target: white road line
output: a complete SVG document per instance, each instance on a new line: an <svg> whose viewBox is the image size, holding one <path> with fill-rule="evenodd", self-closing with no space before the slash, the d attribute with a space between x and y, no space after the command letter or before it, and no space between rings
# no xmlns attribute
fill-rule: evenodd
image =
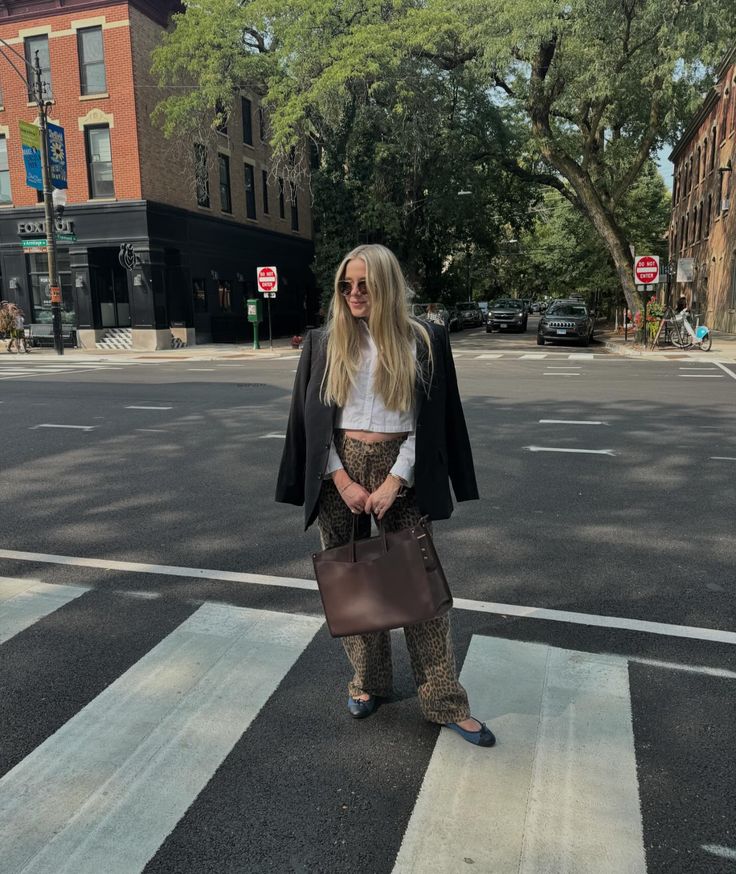
<svg viewBox="0 0 736 874"><path fill-rule="evenodd" d="M187 368L188 373L189 372L215 372L215 368Z"/></svg>
<svg viewBox="0 0 736 874"><path fill-rule="evenodd" d="M614 450L608 449L595 450L587 449L565 448L546 447L534 446L526 446L522 448L533 453L542 452L564 453L577 454L582 454L605 455L615 457L616 453Z"/></svg>
<svg viewBox="0 0 736 874"><path fill-rule="evenodd" d="M285 433L268 433L270 434L261 435L259 439L285 439L286 435Z"/></svg>
<svg viewBox="0 0 736 874"><path fill-rule="evenodd" d="M718 845L709 844L701 845L701 849L713 855L715 855L725 859L736 860L736 849Z"/></svg>
<svg viewBox="0 0 736 874"><path fill-rule="evenodd" d="M645 874L646 869L636 769L627 667L625 661L522 642L473 636L460 678L474 703L474 710L488 721L500 739L494 751L469 755L465 742L447 730L441 731L394 867L395 874L464 870L471 859L478 871L529 874L550 871Z"/></svg>
<svg viewBox="0 0 736 874"><path fill-rule="evenodd" d="M42 429L40 428L57 429L71 429L87 431L95 430L97 426L66 425L64 424L40 424L36 426L32 426L29 430Z"/></svg>
<svg viewBox="0 0 736 874"><path fill-rule="evenodd" d="M528 606L456 598L453 605L458 609L508 616L616 629L736 645L736 632L717 629L662 623L653 621L566 611ZM223 581L229 582L317 591L317 584L312 580L201 568L120 561L109 559L98 559L0 549L0 557L10 560L116 570L139 573Z"/></svg>
<svg viewBox="0 0 736 874"><path fill-rule="evenodd" d="M635 663L663 669L702 674L719 678L732 680L736 678L736 671L715 668L708 666L695 666L666 662L658 660L638 657L632 657L628 660Z"/></svg>
<svg viewBox="0 0 736 874"><path fill-rule="evenodd" d="M722 363L714 360L713 364L723 370L725 374L729 376L734 379L736 379L736 374Z"/></svg>
<svg viewBox="0 0 736 874"><path fill-rule="evenodd" d="M0 780L0 844L3 848L3 870L35 874L98 874L102 871L130 872L142 870L232 749L321 626L321 619L207 603L93 700Z"/></svg>
<svg viewBox="0 0 736 874"><path fill-rule="evenodd" d="M503 353L484 353L476 356L475 357L476 360L489 359L498 359L503 357Z"/></svg>
<svg viewBox="0 0 736 874"><path fill-rule="evenodd" d="M168 433L168 431L164 429L154 429L140 428L134 429L139 432L152 433Z"/></svg>
<svg viewBox="0 0 736 874"><path fill-rule="evenodd" d="M736 457L728 457L714 456L709 459L710 460L717 460L732 461L736 461Z"/></svg>
<svg viewBox="0 0 736 874"><path fill-rule="evenodd" d="M85 593L87 589L83 587L63 585L51 585L38 580L22 579L0 578L0 644L5 642L42 618Z"/></svg>
<svg viewBox="0 0 736 874"><path fill-rule="evenodd" d="M547 371L542 375L546 377L548 376L557 377L573 377L579 376L583 375L579 373L557 372L551 372Z"/></svg>
<svg viewBox="0 0 736 874"><path fill-rule="evenodd" d="M608 425L608 423L603 421L569 420L539 419L539 424L550 424L573 425Z"/></svg>
<svg viewBox="0 0 736 874"><path fill-rule="evenodd" d="M519 356L519 360L541 360L547 358L547 353L527 353Z"/></svg>
<svg viewBox="0 0 736 874"><path fill-rule="evenodd" d="M130 405L125 407L125 409L136 410L157 410L161 411L174 409L172 406L152 406L134 405Z"/></svg>
<svg viewBox="0 0 736 874"><path fill-rule="evenodd" d="M572 353L568 355L568 360L588 360L594 357L594 353Z"/></svg>
<svg viewBox="0 0 736 874"><path fill-rule="evenodd" d="M724 378L723 374L701 373L679 373L680 378Z"/></svg>

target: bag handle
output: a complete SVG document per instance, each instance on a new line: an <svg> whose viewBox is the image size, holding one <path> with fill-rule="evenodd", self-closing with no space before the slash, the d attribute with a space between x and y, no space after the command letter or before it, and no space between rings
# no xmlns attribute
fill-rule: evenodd
<svg viewBox="0 0 736 874"><path fill-rule="evenodd" d="M356 548L356 535L359 517L364 514L355 513L353 517L350 542L350 559L352 563L357 563ZM377 526L378 532L381 537L383 546L384 553L388 553L387 533L385 527L375 514L371 514Z"/></svg>

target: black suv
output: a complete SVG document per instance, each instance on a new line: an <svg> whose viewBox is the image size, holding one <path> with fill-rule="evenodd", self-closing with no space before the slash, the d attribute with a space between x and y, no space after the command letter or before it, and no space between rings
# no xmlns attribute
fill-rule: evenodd
<svg viewBox="0 0 736 874"><path fill-rule="evenodd" d="M558 300L551 303L539 322L537 337L537 344L542 345L550 341L566 341L571 340L587 347L593 338L594 330L594 320L584 302L577 300Z"/></svg>

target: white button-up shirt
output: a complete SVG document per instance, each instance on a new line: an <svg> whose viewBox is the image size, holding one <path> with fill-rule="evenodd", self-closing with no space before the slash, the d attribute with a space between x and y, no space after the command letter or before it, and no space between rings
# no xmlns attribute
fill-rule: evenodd
<svg viewBox="0 0 736 874"><path fill-rule="evenodd" d="M409 486L413 486L416 448L415 421L416 414L414 406L408 411L395 411L386 409L383 398L372 389L378 357L378 351L365 321L361 320L361 361L352 390L344 407L338 409L335 422L336 429L369 431L387 433L409 433L406 439L402 444L397 459L390 472L406 481ZM326 474L329 475L344 467L335 448L333 439L330 450Z"/></svg>

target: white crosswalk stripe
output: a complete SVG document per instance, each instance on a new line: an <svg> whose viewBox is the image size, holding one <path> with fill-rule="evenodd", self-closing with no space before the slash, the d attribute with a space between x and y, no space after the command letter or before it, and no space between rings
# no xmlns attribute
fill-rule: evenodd
<svg viewBox="0 0 736 874"><path fill-rule="evenodd" d="M4 874L128 874L142 869L186 811L320 627L320 619L210 604L206 604L0 780L0 840Z"/></svg>
<svg viewBox="0 0 736 874"><path fill-rule="evenodd" d="M62 585L51 585L37 580L0 578L0 643L3 643L60 607L85 593L87 589L82 587Z"/></svg>

